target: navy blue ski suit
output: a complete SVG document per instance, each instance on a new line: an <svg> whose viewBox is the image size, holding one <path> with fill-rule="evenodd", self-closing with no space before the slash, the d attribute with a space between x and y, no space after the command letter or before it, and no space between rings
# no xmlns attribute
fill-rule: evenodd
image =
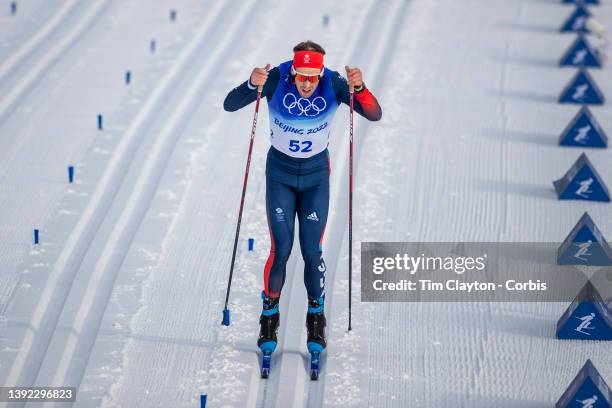
<svg viewBox="0 0 612 408"><path fill-rule="evenodd" d="M331 123L337 109L341 103L349 104L349 93L347 81L337 72L325 68L314 94L307 98L301 97L293 81L290 69L293 61L288 61L271 70L261 95L267 98L270 117L270 137L272 145L267 153L266 172L266 202L268 223L271 237L270 254L264 268L264 296L275 298L280 297L286 274L286 265L293 243L296 214L300 224L299 235L301 252L305 263L304 282L310 299L323 297L326 268L322 253L322 244L328 215L330 163L327 148ZM256 100L256 88L247 81L230 91L224 102L224 110L233 112ZM372 121L380 120L382 111L376 99L365 87L355 95L354 109L358 113Z"/></svg>

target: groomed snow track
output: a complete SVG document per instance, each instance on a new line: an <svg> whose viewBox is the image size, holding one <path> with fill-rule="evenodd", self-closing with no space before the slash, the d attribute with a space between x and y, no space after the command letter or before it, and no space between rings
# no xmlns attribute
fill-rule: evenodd
<svg viewBox="0 0 612 408"><path fill-rule="evenodd" d="M13 25L0 28L0 34L23 42L6 45L8 57L0 63L0 227L0 363L0 385L75 386L79 389L76 403L44 406L109 407L194 407L205 393L211 406L260 407L548 407L555 401L588 357L605 377L612 381L612 355L607 344L587 342L559 342L553 339L554 323L567 304L360 304L359 241L560 241L585 209L589 211L605 234L612 237L612 218L606 205L557 202L547 185L573 161L576 151L555 147L555 137L574 112L553 102L571 72L554 67L557 58L572 39L555 31L570 10L551 0L466 0L462 1L406 0L308 3L308 14L296 2L185 0L162 6L141 0L98 0L86 3L64 0L53 14L41 3L28 14L46 16L46 24L10 36ZM259 379L260 356L255 343L260 309L261 273L269 247L264 205L267 107L262 104L231 297L232 326L220 325L253 106L231 114L221 111L224 94L247 77L252 67L287 60L292 46L308 37L327 48L326 65L342 72L344 65L358 66L384 109L379 124L357 119L355 130L355 197L353 285L353 332L347 332L348 108L339 109L333 129L330 215L324 245L329 346L323 357L320 381L309 381L305 325L306 300L298 242L290 259L281 304L280 339L269 380ZM606 151L589 152L602 174L612 174L612 156ZM77 164L77 183L66 188L61 175L69 161ZM79 90L83 80L110 73L114 80ZM604 90L612 88L609 66L593 75ZM600 21L612 24L612 4L592 9ZM34 225L42 227L42 245L28 247L29 231ZM604 129L612 126L610 107L595 109ZM132 69L136 83L126 89L120 73ZM106 112L103 131L92 129L96 114ZM151 38L159 39L156 54L145 55ZM246 250L246 238L255 238L255 252ZM178 21L167 21L170 8L178 10ZM75 111L74 125L55 129L56 122L70 122ZM33 407L41 404L12 403L9 407ZM49 143L45 128L53 129L55 140ZM103 57L92 56L97 46L105 50ZM98 70L76 69L94 64Z"/></svg>

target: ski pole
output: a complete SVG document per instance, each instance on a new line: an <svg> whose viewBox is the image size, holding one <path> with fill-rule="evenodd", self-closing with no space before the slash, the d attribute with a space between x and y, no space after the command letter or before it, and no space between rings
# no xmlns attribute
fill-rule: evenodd
<svg viewBox="0 0 612 408"><path fill-rule="evenodd" d="M353 203L352 199L353 189L353 128L354 106L354 86L349 82L350 117L349 140L350 149L349 170L349 263L348 267L349 277L349 297L348 328L349 332L352 328L351 324L352 294L352 211ZM350 70L348 66L345 66L348 78Z"/></svg>
<svg viewBox="0 0 612 408"><path fill-rule="evenodd" d="M235 238L232 257L229 277L224 307L222 324L226 326L230 326L230 312L228 308L228 304L232 280L234 268L241 222L245 198L248 179L250 164L256 131L259 106L263 88L263 85L258 86L256 102L249 147L248 154L244 176L243 186L238 218L237 222ZM267 71L269 66L266 66Z"/></svg>

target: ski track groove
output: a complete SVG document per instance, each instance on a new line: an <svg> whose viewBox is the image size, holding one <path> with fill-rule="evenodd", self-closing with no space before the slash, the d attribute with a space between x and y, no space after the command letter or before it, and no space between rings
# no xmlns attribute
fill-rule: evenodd
<svg viewBox="0 0 612 408"><path fill-rule="evenodd" d="M256 200L252 199L252 196L260 196L262 191L265 187L264 183L258 183L255 187L255 194L252 188L247 191L246 203L245 203L243 219L246 219L246 215L252 211L254 211L257 204ZM249 395L246 402L246 407L254 407L256 404L257 394L257 385L260 381L258 369L257 372L253 371L251 378L249 390ZM261 163L256 163L252 161L250 172L251 176L249 185L253 185L255 169L260 171L257 173L263 173L263 168L256 168L261 167ZM215 129L219 127L218 124L227 119L223 114L216 117L215 121L209 124L210 128ZM260 52L262 47L265 45L265 41L259 41L257 47L249 51L254 55L262 55ZM213 369L212 365L215 353L210 353L211 357L207 359L205 370L209 371ZM261 126L263 121L263 117L266 112L262 109L264 104L265 100L262 100L258 120L258 125ZM220 331L215 330L211 344L218 343ZM222 238L218 241L229 242L233 242L233 233ZM244 236L245 225L243 225L241 236ZM289 283L293 277L289 276L287 282ZM237 261L235 273L239 269ZM245 163L239 162L239 168ZM216 213L220 213L222 209L220 207ZM221 270L227 270L224 264ZM296 262L294 258L289 264ZM287 3L285 3L285 8L287 7ZM235 221L233 225L235 228Z"/></svg>
<svg viewBox="0 0 612 408"><path fill-rule="evenodd" d="M349 298L341 296L337 300L334 290L342 279L338 272L346 269L340 266L348 256L342 250L348 243L348 213L347 209L348 199L347 189L348 183L348 137L344 135L340 149L340 161L335 166L346 171L337 171L341 178L335 180L335 200L331 200L333 207L345 210L337 212L327 220L331 228L329 233L330 241L337 241L327 246L333 248L325 253L330 260L329 264L336 265L332 269L330 291L332 295L328 304L329 319L337 324L348 324L348 318L343 318L347 310L345 302ZM402 22L410 2L409 0L399 0L387 6L389 10L384 15L384 29L380 31L379 38L369 37L369 48L363 47L364 41L357 42L361 46L356 50L361 54L351 58L352 62L360 59L364 62L358 65L367 73L369 86L379 95L384 91L385 74L388 69L390 57L397 44L397 36L402 27ZM362 151L364 144L368 139L371 129L378 124L371 124L361 117L360 125L355 128L354 165L354 189L357 185L356 180L357 170L362 159ZM312 408L325 405L324 392L327 386L327 372L333 372L333 366L329 361L329 350L322 358L322 364L330 365L323 372L318 383L310 382L310 390L316 389L315 397L311 398L312 392L308 395L307 406ZM359 257L358 239L353 244L353 258ZM335 344L334 331L328 329L331 349ZM357 291L359 286L353 287L354 295L353 304L357 303ZM338 366L337 370L341 372L344 368ZM357 263L352 265L355 272ZM343 336L351 336L346 331ZM336 200L341 202L334 205ZM337 301L342 300L342 305ZM326 284L330 283L326 278Z"/></svg>
<svg viewBox="0 0 612 408"><path fill-rule="evenodd" d="M55 48L22 69L26 74L24 79L21 75L16 79L17 85L10 85L11 75L16 75L11 71L16 71L21 65L25 65L24 59L32 59L37 56L35 52L44 53L44 46L46 42L53 41L56 34L50 29L55 27L45 30L46 35L38 37L39 32L36 33L36 41L28 47L27 52L22 53L14 58L15 62L8 64L5 69L8 79L0 79L0 91L2 86L19 88L18 92L14 94L15 98L6 103L7 108L6 112L0 111L0 125L5 125L19 103L24 100L29 93L34 90L36 84L49 74L54 65L58 63L63 56L69 52L73 45L73 32L83 34L78 38L81 39L90 28L82 29L83 22L78 20L76 28L68 30L69 34L62 33L64 39L60 40L65 44L56 45ZM25 132L24 136L14 139L7 140L8 148L0 152L0 159L4 162L13 161L22 151L23 146L28 146L31 142L31 138L35 136L32 132ZM104 11L109 5L110 0L102 0L108 2L80 13L79 17L86 14L84 20L89 21ZM61 12L62 16L54 15L60 23L71 19L71 14L77 14L76 8L84 6L80 5ZM62 75L53 88L59 89L71 79L71 75ZM47 110L37 110L32 114L39 117L46 115ZM78 70L78 63L71 67L71 71ZM54 146L57 150L65 149L65 146ZM0 168L0 177L7 171ZM0 100L0 110L3 105L3 96ZM27 126L32 126L32 120ZM35 72L34 77L30 72ZM53 96L58 93L52 92ZM54 54L53 58L48 56Z"/></svg>
<svg viewBox="0 0 612 408"><path fill-rule="evenodd" d="M21 4L17 15L14 16L9 13L4 13L0 15L0 38L4 39L0 43L0 59L4 60L14 53L19 44L26 42L31 36L31 31L22 23L36 23L51 18L54 12L61 4L63 0L49 0L45 1L39 0L34 0L25 4Z"/></svg>
<svg viewBox="0 0 612 408"><path fill-rule="evenodd" d="M14 50L12 54L5 59L0 66L0 83L5 80L8 75L31 54L41 47L41 45L58 27L76 8L79 2L78 0L67 0L50 18L47 22L28 38L26 42L18 48Z"/></svg>
<svg viewBox="0 0 612 408"><path fill-rule="evenodd" d="M122 180L120 176L129 165L129 160L142 141L148 121L163 107L164 100L171 91L172 84L181 79L179 75L191 61L198 42L190 44L190 51L183 51L177 62L161 81L130 125L104 172L102 178L81 218L72 233L53 269L35 312L30 320L29 329L10 372L7 384L32 384L44 357L53 333L68 295L77 270L110 206ZM211 18L205 23L199 37L203 37L214 22Z"/></svg>
<svg viewBox="0 0 612 408"><path fill-rule="evenodd" d="M223 278L226 278L225 273L228 267L225 263L229 258L231 248L224 248L223 252L226 256L220 258L217 253L208 253L216 248L212 246L206 246L203 254L202 245L198 239L194 239L186 240L186 245L176 248L168 240L172 240L174 228L181 228L176 225L179 220L182 222L181 217L175 217L163 243L160 258L164 262L175 259L180 260L178 265L158 265L157 268L168 270L188 271L192 269L194 265L202 265L205 259L215 259L223 263L219 265L215 264L209 264L207 269L223 271ZM192 163L218 163L216 153L217 149L205 148L212 143L217 143L222 137L213 130L217 129L220 122L229 118L224 115L217 115L214 121L206 123L207 130L205 138L201 141L202 147L191 154L189 160L193 165L192 170L198 170L198 165ZM183 214L186 212L197 212L196 219L203 219L202 214L219 214L229 209L222 207L222 200L213 201L216 203L214 210L203 211L203 207L197 210L189 209L189 198L193 182L188 182L188 186L176 214ZM219 335L221 333L217 328L218 318L215 310L214 325L203 333L206 344L213 346L218 343ZM167 329L166 325L178 324L180 320L176 319L176 315L170 311L170 308L163 308L162 327L171 337L176 331ZM121 398L122 384L127 374L121 375L111 391L110 401L107 399L105 403L114 403L114 401ZM142 321L147 321L147 313L143 307L139 312L134 315L130 324L131 327L136 327L140 325ZM220 243L229 243L233 242L233 233L230 222L226 224L230 228L224 228L223 236L216 237ZM184 231L183 236L197 236L202 227L197 224L190 222ZM245 211L245 219L250 210L257 205L255 200L252 199L253 189L250 188L247 192ZM253 161L250 173L252 173L249 185L252 186L255 173L263 173L263 168L260 163ZM214 179L218 181L227 176L226 174L215 174L223 169L217 165L207 172ZM261 48L265 45L265 41L257 42L255 47L250 48L248 51L252 56L261 55ZM228 184L224 182L223 186L215 190L221 196L228 194L233 196L234 189L228 189ZM161 360L155 365L164 368L174 360L167 360L167 356L162 350L160 354ZM204 370L211 370L215 353L211 349L210 357L205 360ZM214 93L209 97L213 99L208 106L218 109L218 100L220 96ZM124 356L124 360L123 365L131 365L126 351L132 345L126 345L123 350ZM192 329L194 337L202 336L195 324ZM262 182L255 186L256 196L263 188ZM211 322L211 317L200 317L200 321ZM182 374L187 370L193 369L193 367L183 367L179 370ZM259 376L255 377L251 376L251 383L259 381ZM271 36L272 30L264 30L266 36ZM177 296L180 296L181 287L171 287L178 291ZM239 165L236 167L241 168L242 162L242 155L240 155ZM264 25L257 28L259 31L269 27ZM237 159L236 154L229 152L233 159ZM232 320L236 321L236 314L232 313ZM254 155L257 155L258 145L256 144ZM147 382L147 389L154 385ZM264 113L260 111L260 122ZM255 21L256 19L253 15L250 21ZM211 293L207 297L217 297ZM180 251L180 255L174 255L172 254ZM196 286L205 286L202 282ZM255 396L251 396L249 400L254 400ZM187 175L186 179L190 180L191 176ZM243 235L245 229L246 225L243 225ZM196 379L190 379L195 382L200 381ZM241 54L242 59L247 54ZM237 271L240 268L237 262ZM203 157L204 154L211 157ZM258 9L258 13L263 11ZM146 304L145 299L142 304ZM238 78L243 79L242 75ZM173 298L172 293L169 297ZM193 362L189 365L193 366Z"/></svg>
<svg viewBox="0 0 612 408"><path fill-rule="evenodd" d="M52 46L23 74L19 78L17 82L6 92L0 100L0 123L4 122L7 117L14 108L18 102L34 85L61 56L64 52L72 46L75 41L80 36L92 26L92 21L107 7L110 0L94 0L92 4L80 17L75 25L69 30L65 31L61 39ZM55 29L55 25L61 23L61 20L52 20L53 24L41 31L41 37L35 37L23 55L19 54L14 60L10 59L6 66L3 65L5 71L1 75L6 75L10 71L31 53L37 49L42 48L42 43L49 33ZM68 8L67 14L73 10ZM59 17L64 17L62 13Z"/></svg>
<svg viewBox="0 0 612 408"><path fill-rule="evenodd" d="M130 37L118 39L118 34L104 30L111 24L127 23L125 17L135 11L139 1L131 0L120 5L113 3L87 32L52 68L19 105L0 130L0 145L10 147L1 153L0 180L0 201L4 202L3 212L0 218L0 268L6 272L0 282L0 315L4 316L9 305L19 314L21 310L15 304L24 303L18 292L40 293L50 270L36 267L42 259L50 266L55 259L54 254L60 252L59 243L67 240L70 231L77 219L78 211L68 211L65 206L71 207L79 200L78 210L84 209L88 193L95 187L90 180L99 178L106 160L124 128L108 125L103 132L92 129L91 112L100 104L107 108L113 122L123 120L128 123L137 112L140 98L147 95L150 86L144 87L140 81L128 88L116 83L116 78L112 73L118 71L115 67L109 67L109 59L113 56L130 63L135 62L134 70L157 74L162 65L166 70L168 57L175 54L162 49L155 60L145 53L140 53L145 27L135 27ZM181 26L164 25L156 17L160 7L152 7L139 15L145 21L151 21L162 38L194 26L191 18L183 20ZM76 164L77 171L76 190L65 184L62 169L66 162ZM31 246L31 225L40 225L43 237L40 249ZM53 122L45 125L45 120L67 116L75 120ZM78 102L78 98L85 98L93 93L98 96L95 101ZM83 154L86 160L94 158L95 166L83 165ZM96 150L101 146L107 149L103 160ZM10 367L10 357L0 360L0 365ZM117 53L112 47L119 42L125 48ZM4 343L12 337L10 330L0 341ZM0 378L4 381L9 370L2 369ZM16 321L27 321L29 314L25 314ZM0 321L0 332L4 331L5 321ZM92 40L94 44L101 51L93 53ZM129 49L136 52L127 56L124 50ZM92 177L92 168L99 164L98 169ZM101 64L97 64L96 57L105 59ZM53 1L45 5L53 8ZM38 295L25 295L34 299ZM37 100L40 94L45 100Z"/></svg>
<svg viewBox="0 0 612 408"><path fill-rule="evenodd" d="M69 384L80 383L87 362L87 358L79 364L75 374L70 374L72 364L68 362L73 355L90 355L102 318L110 297L118 271L136 231L145 214L165 168L168 159L184 129L181 121L195 109L215 66L220 63L225 52L229 49L229 40L235 38L245 27L244 20L252 11L255 5L254 1L237 14L228 27L223 38L207 56L207 64L190 83L179 105L174 108L165 125L156 139L136 182L135 189L132 193L100 256L84 296L84 300L74 321L74 325L79 333L87 333L87 336L68 338L61 364L52 383ZM84 338L86 344L80 348L78 344Z"/></svg>
<svg viewBox="0 0 612 408"><path fill-rule="evenodd" d="M74 325L80 333L87 333L87 336L73 337L68 339L60 365L52 383L80 383L87 365L87 357L76 363L68 363L71 355L90 356L102 318L110 297L118 271L133 238L148 208L150 200L155 192L164 170L166 162L184 129L182 120L186 117L197 107L205 84L212 74L215 66L220 63L224 54L229 48L230 40L236 38L245 28L244 20L249 16L255 6L255 1L248 6L243 7L239 13L234 15L222 38L208 54L206 66L199 71L195 79L184 86L188 89L178 106L174 107L169 118L156 140L136 181L136 185L97 262L86 292L84 305L80 306ZM171 359L172 364L179 359ZM84 345L79 344L84 339Z"/></svg>

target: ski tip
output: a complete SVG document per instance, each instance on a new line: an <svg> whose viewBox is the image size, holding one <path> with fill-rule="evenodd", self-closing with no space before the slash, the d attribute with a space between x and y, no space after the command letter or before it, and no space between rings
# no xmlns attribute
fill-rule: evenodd
<svg viewBox="0 0 612 408"><path fill-rule="evenodd" d="M271 364L271 356L272 352L268 350L265 350L263 354L261 372L261 378L266 380L269 376Z"/></svg>
<svg viewBox="0 0 612 408"><path fill-rule="evenodd" d="M230 313L229 309L224 309L223 312L223 316L222 325L227 326L231 325L230 324Z"/></svg>
<svg viewBox="0 0 612 408"><path fill-rule="evenodd" d="M261 371L261 377L262 379L266 379L269 378L269 374L270 370L269 368L262 368Z"/></svg>
<svg viewBox="0 0 612 408"><path fill-rule="evenodd" d="M319 365L320 352L316 351L311 351L311 356L310 377L312 381L317 381L319 377L320 368Z"/></svg>

